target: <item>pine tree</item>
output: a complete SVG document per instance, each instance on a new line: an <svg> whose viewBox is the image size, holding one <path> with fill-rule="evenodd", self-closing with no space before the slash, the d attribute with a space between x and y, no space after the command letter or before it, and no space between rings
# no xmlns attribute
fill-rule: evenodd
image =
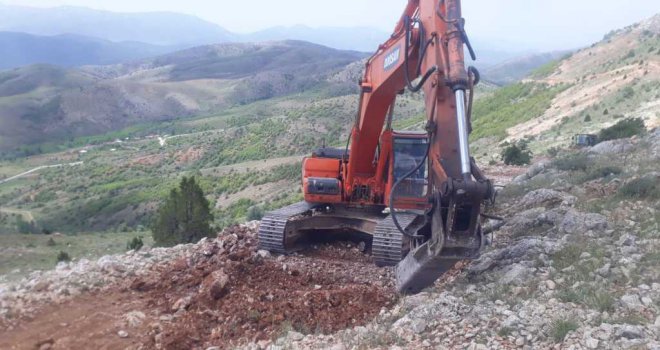
<svg viewBox="0 0 660 350"><path fill-rule="evenodd" d="M205 197L202 189L196 181L194 177L184 177L181 181L178 189L172 189L166 201L160 207L152 226L152 231L155 243L160 246L171 246L183 243L193 243L204 237L210 236L213 231L210 224L213 220L213 216L210 211L209 202Z"/></svg>

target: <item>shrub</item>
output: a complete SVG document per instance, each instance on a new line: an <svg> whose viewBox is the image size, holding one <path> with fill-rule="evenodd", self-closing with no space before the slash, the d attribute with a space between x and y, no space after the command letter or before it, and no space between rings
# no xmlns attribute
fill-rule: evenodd
<svg viewBox="0 0 660 350"><path fill-rule="evenodd" d="M262 219L264 215L264 211L262 207L258 206L250 206L252 207L248 208L247 214L246 216L248 221L258 220Z"/></svg>
<svg viewBox="0 0 660 350"><path fill-rule="evenodd" d="M574 321L566 320L555 320L552 324L551 331L551 335L556 343L562 342L568 333L578 329L578 325Z"/></svg>
<svg viewBox="0 0 660 350"><path fill-rule="evenodd" d="M601 130L598 135L598 140L599 142L616 139L626 138L641 134L645 132L645 128L644 121L640 118L628 118L623 120L622 120L611 126L607 128Z"/></svg>
<svg viewBox="0 0 660 350"><path fill-rule="evenodd" d="M615 166L604 166L606 167L601 167L589 170L585 176L584 175L583 181L589 181L593 180L607 177L613 175L618 175L623 173L623 169Z"/></svg>
<svg viewBox="0 0 660 350"><path fill-rule="evenodd" d="M141 249L144 246L143 239L140 235L139 237L135 237L131 240L128 241L127 246L127 250L133 250L137 251Z"/></svg>
<svg viewBox="0 0 660 350"><path fill-rule="evenodd" d="M57 244L54 240L53 238L48 238L50 239L46 242L46 246L52 247L56 245Z"/></svg>
<svg viewBox="0 0 660 350"><path fill-rule="evenodd" d="M520 141L510 144L507 143L501 153L501 158L506 165L525 165L531 163L532 153L528 148L527 142L521 139Z"/></svg>
<svg viewBox="0 0 660 350"><path fill-rule="evenodd" d="M590 165L591 161L587 155L582 153L575 153L577 154L572 154L559 158L555 159L552 164L556 169L566 171L579 171L577 170L585 171L588 167Z"/></svg>
<svg viewBox="0 0 660 350"><path fill-rule="evenodd" d="M590 122L592 119L590 115L588 113L584 118L584 122Z"/></svg>
<svg viewBox="0 0 660 350"><path fill-rule="evenodd" d="M60 251L57 256L57 258L56 258L58 263L61 262L67 262L71 261L71 258L68 253L64 251Z"/></svg>
<svg viewBox="0 0 660 350"><path fill-rule="evenodd" d="M618 191L619 195L625 198L638 199L651 199L660 198L660 182L656 176L647 176L631 180L620 188Z"/></svg>
<svg viewBox="0 0 660 350"><path fill-rule="evenodd" d="M609 110L607 109L606 108L603 112L603 115L608 115L609 114Z"/></svg>
<svg viewBox="0 0 660 350"><path fill-rule="evenodd" d="M551 147L546 151L549 156L554 158L555 157L558 155L561 149L558 147Z"/></svg>
<svg viewBox="0 0 660 350"><path fill-rule="evenodd" d="M210 203L205 197L201 188L194 177L184 177L181 181L178 189L172 189L166 201L160 206L155 219L152 225L152 230L155 244L161 246L171 246L183 243L192 243L197 241L204 237L210 237L213 231L210 224L214 218L210 211Z"/></svg>

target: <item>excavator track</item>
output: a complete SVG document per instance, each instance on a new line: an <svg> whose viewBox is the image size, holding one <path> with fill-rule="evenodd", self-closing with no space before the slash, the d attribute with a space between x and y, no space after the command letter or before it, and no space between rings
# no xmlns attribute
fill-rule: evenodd
<svg viewBox="0 0 660 350"><path fill-rule="evenodd" d="M262 218L259 228L258 236L259 238L258 248L282 254L287 253L286 240L287 227L290 219L306 213L312 210L316 205L303 201L279 209L268 213Z"/></svg>
<svg viewBox="0 0 660 350"><path fill-rule="evenodd" d="M372 255L375 263L379 266L393 266L398 264L404 257L406 253L403 236L394 223L391 214L378 223L373 235L372 248ZM414 220L418 216L413 214L396 214L398 223L404 228L408 227Z"/></svg>

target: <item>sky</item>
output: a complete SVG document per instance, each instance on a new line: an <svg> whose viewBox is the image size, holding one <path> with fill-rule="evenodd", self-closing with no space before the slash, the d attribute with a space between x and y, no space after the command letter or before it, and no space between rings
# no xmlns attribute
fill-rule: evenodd
<svg viewBox="0 0 660 350"><path fill-rule="evenodd" d="M514 45L520 50L531 50L544 51L575 48L588 45L599 40L610 30L623 27L660 13L660 0L463 0L463 8L468 34L480 40L487 40L510 51ZM190 14L215 23L234 32L244 33L281 25L287 26L301 24L314 27L325 26L347 27L358 26L374 27L388 32L392 30L406 4L406 0L332 0L328 1L308 0L185 0L0 0L4 4L46 7L68 5L120 12L137 12L166 11Z"/></svg>

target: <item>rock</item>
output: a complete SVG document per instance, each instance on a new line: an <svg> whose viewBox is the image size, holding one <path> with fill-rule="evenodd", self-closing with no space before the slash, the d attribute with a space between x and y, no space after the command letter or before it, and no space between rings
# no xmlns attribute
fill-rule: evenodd
<svg viewBox="0 0 660 350"><path fill-rule="evenodd" d="M225 274L224 270L220 269L220 270L213 271L210 275L205 278L200 287L200 293L204 294L210 297L215 300L219 299L226 295L228 291L229 278L227 274Z"/></svg>
<svg viewBox="0 0 660 350"><path fill-rule="evenodd" d="M642 304L648 307L649 307L653 304L653 300L651 298L647 297L642 297L641 300Z"/></svg>
<svg viewBox="0 0 660 350"><path fill-rule="evenodd" d="M364 241L360 241L357 246L358 250L362 252L366 252L366 243Z"/></svg>
<svg viewBox="0 0 660 350"><path fill-rule="evenodd" d="M521 347L525 345L525 341L526 342L524 337L518 337L515 341L515 345Z"/></svg>
<svg viewBox="0 0 660 350"><path fill-rule="evenodd" d="M412 321L411 327L414 333L419 334L425 331L427 327L427 322L421 319L416 319Z"/></svg>
<svg viewBox="0 0 660 350"><path fill-rule="evenodd" d="M216 346L213 346L206 348L206 350L220 350L220 347Z"/></svg>
<svg viewBox="0 0 660 350"><path fill-rule="evenodd" d="M50 343L45 343L38 347L38 350L51 350L52 348L52 344Z"/></svg>
<svg viewBox="0 0 660 350"><path fill-rule="evenodd" d="M289 331L287 335L288 338L295 341L299 341L303 339L304 337L305 336L301 333L294 331Z"/></svg>
<svg viewBox="0 0 660 350"><path fill-rule="evenodd" d="M50 285L50 282L46 280L43 280L38 282L33 286L32 290L36 292L42 292L47 290Z"/></svg>
<svg viewBox="0 0 660 350"><path fill-rule="evenodd" d="M520 264L514 264L500 277L499 283L504 285L508 284L512 284L519 285L524 283L529 277L534 270L533 268L529 268L524 266Z"/></svg>
<svg viewBox="0 0 660 350"><path fill-rule="evenodd" d="M600 268L596 270L596 273L602 277L606 278L607 277L610 275L611 265L610 263L606 263L605 265Z"/></svg>
<svg viewBox="0 0 660 350"><path fill-rule="evenodd" d="M643 334L643 326L624 325L620 327L619 327L616 332L616 337L618 338L635 339L639 339L644 337Z"/></svg>
<svg viewBox="0 0 660 350"><path fill-rule="evenodd" d="M599 340L590 337L586 339L585 345L590 349L598 349L599 344Z"/></svg>
<svg viewBox="0 0 660 350"><path fill-rule="evenodd" d="M127 338L129 336L128 332L124 331L126 330L121 330L119 331L118 331L117 335L121 338Z"/></svg>
<svg viewBox="0 0 660 350"><path fill-rule="evenodd" d="M623 306L627 309L633 311L638 311L643 309L644 307L641 302L639 296L634 294L627 294L623 296L622 296L620 300Z"/></svg>
<svg viewBox="0 0 660 350"><path fill-rule="evenodd" d="M553 290L557 287L556 286L555 282L551 280L547 280L546 282L545 280L545 284L548 290Z"/></svg>
<svg viewBox="0 0 660 350"><path fill-rule="evenodd" d="M589 230L604 230L607 226L607 218L601 214L591 213L582 213L575 210L569 210L564 217L559 226L560 233L561 232L572 234L579 233L583 233Z"/></svg>
<svg viewBox="0 0 660 350"><path fill-rule="evenodd" d="M601 142L589 149L589 153L604 155L621 154L630 151L633 147L632 143L630 139L619 139L617 140L613 140Z"/></svg>
<svg viewBox="0 0 660 350"><path fill-rule="evenodd" d="M631 246L635 244L636 238L636 237L628 233L627 233L623 235L622 235L618 241L617 240L617 245L620 246Z"/></svg>
<svg viewBox="0 0 660 350"><path fill-rule="evenodd" d="M565 193L550 189L539 189L527 193L520 201L520 205L523 207L535 207L543 205L544 206L552 206L557 205L572 206L577 201L576 197Z"/></svg>
<svg viewBox="0 0 660 350"><path fill-rule="evenodd" d="M172 311L178 311L187 309L190 305L192 301L192 296L187 296L177 300L172 306Z"/></svg>
<svg viewBox="0 0 660 350"><path fill-rule="evenodd" d="M259 250L258 249L257 254L260 258L266 259L271 257L271 253L269 251L265 250Z"/></svg>

